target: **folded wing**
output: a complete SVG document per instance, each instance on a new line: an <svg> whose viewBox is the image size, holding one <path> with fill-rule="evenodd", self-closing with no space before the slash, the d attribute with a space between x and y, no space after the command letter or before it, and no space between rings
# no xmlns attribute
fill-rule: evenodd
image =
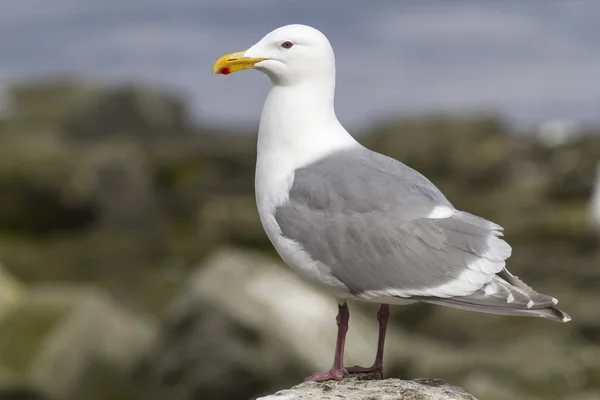
<svg viewBox="0 0 600 400"><path fill-rule="evenodd" d="M410 298L480 311L519 315L514 310L529 312L555 306L553 298L537 293L505 270L505 261L511 254L511 248L502 238L501 227L482 218L456 210L437 188L422 175L397 161L362 148L338 153L297 171L288 200L277 208L275 216L284 236L298 242L311 257L329 267L332 275L344 284L353 295L366 300L382 297Z"/></svg>

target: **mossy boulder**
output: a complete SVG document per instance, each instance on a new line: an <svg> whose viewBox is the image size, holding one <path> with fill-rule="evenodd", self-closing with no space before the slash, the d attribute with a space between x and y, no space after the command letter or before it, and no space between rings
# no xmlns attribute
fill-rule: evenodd
<svg viewBox="0 0 600 400"><path fill-rule="evenodd" d="M64 123L78 106L87 102L100 94L103 90L103 85L60 77L56 77L18 82L12 86L10 95L12 99L12 111L9 119L5 120L5 129L15 132L27 134L43 132L56 129Z"/></svg>
<svg viewBox="0 0 600 400"><path fill-rule="evenodd" d="M121 85L107 88L96 96L88 99L77 106L72 108L62 127L65 133L70 137L86 139L96 139L119 135L146 137L158 136L168 134L178 134L189 132L191 125L187 117L185 104L179 95L161 90L155 90L139 85Z"/></svg>
<svg viewBox="0 0 600 400"><path fill-rule="evenodd" d="M48 285L31 287L26 298L9 312L0 324L0 369L7 371L11 379L4 382L5 387L34 387L52 398L69 398L82 382L87 382L91 379L89 367L93 365L109 365L110 369L124 375L131 371L139 360L146 354L153 344L155 328L152 321L124 309L99 289Z"/></svg>
<svg viewBox="0 0 600 400"><path fill-rule="evenodd" d="M11 309L19 303L24 295L25 288L18 282L12 276L4 267L0 262L0 322L6 314L10 313Z"/></svg>

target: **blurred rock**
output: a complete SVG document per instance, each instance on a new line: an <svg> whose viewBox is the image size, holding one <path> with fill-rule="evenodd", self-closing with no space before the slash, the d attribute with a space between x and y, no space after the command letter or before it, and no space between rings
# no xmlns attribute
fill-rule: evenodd
<svg viewBox="0 0 600 400"><path fill-rule="evenodd" d="M123 85L106 89L96 97L91 98L74 108L72 114L68 117L63 126L65 133L70 137L86 139L98 139L118 135L149 137L171 134L177 134L190 131L190 124L186 117L185 102L176 94L151 89L138 85Z"/></svg>
<svg viewBox="0 0 600 400"><path fill-rule="evenodd" d="M306 284L285 266L254 252L225 249L208 258L190 278L185 293L172 305L158 350L150 363L150 381L159 382L161 387L148 395L154 399L192 400L198 398L246 399L253 395L267 392L296 383L317 371L329 369L333 358L335 339L337 304L333 298ZM346 359L349 364L373 362L377 338L375 313L371 318L351 312ZM392 366L394 356L388 360ZM390 342L394 342L393 331Z"/></svg>
<svg viewBox="0 0 600 400"><path fill-rule="evenodd" d="M382 400L478 400L465 391L461 388L448 384L442 380L436 379L417 379L410 381L405 381L397 379L375 380L362 380L358 378L346 378L340 382L304 383L269 396L263 397L256 400L286 400L307 399L322 400L326 399L365 400L377 399Z"/></svg>
<svg viewBox="0 0 600 400"><path fill-rule="evenodd" d="M536 135L537 140L544 146L549 147L557 147L566 144L575 140L581 135L582 131L578 123L572 120L556 119L548 120L539 125Z"/></svg>
<svg viewBox="0 0 600 400"><path fill-rule="evenodd" d="M15 307L22 298L24 289L10 274L0 262L0 324L3 317L14 307Z"/></svg>
<svg viewBox="0 0 600 400"><path fill-rule="evenodd" d="M600 234L600 158L596 165L596 169L595 178L593 183L593 187L589 202L588 209L588 218L589 226L599 234Z"/></svg>
<svg viewBox="0 0 600 400"><path fill-rule="evenodd" d="M103 91L102 85L61 77L36 79L20 82L12 86L12 117L10 121L10 129L16 132L28 134L51 130L61 126L77 107L89 101Z"/></svg>
<svg viewBox="0 0 600 400"><path fill-rule="evenodd" d="M73 172L77 170L77 151L54 132L37 133L35 137L14 133L0 134L0 226L4 232L9 231L27 235L43 235L52 232L79 229L89 223L93 216L93 211L88 204L71 202L66 195L65 186Z"/></svg>
<svg viewBox="0 0 600 400"><path fill-rule="evenodd" d="M480 191L491 184L502 182L508 178L510 171L509 167L513 142L500 120L490 116L456 117L440 115L432 115L427 117L393 120L387 123L376 125L361 141L368 147L399 160L414 168L429 177L433 177L436 184L441 180L452 177L454 183L470 187L476 185Z"/></svg>
<svg viewBox="0 0 600 400"><path fill-rule="evenodd" d="M0 327L0 367L12 375L12 380L3 383L8 387L34 387L51 398L60 399L91 398L76 396L83 385L89 386L96 379L93 367L102 366L109 369L123 380L136 364L149 350L154 343L155 326L152 321L123 309L100 290L47 285L30 288L27 297L4 318ZM123 383L115 379L108 387L95 387L96 392L110 393L113 389L110 385L118 385Z"/></svg>
<svg viewBox="0 0 600 400"><path fill-rule="evenodd" d="M69 196L76 203L92 205L95 211L95 217L100 228L119 231L124 230L141 234L158 233L164 228L165 216L159 206L148 158L144 149L140 144L130 140L123 139L108 141L85 151L80 159L77 170L73 172L67 187Z"/></svg>

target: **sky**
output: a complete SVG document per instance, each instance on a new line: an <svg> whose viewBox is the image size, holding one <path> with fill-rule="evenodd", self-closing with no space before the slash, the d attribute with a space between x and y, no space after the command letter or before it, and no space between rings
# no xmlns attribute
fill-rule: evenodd
<svg viewBox="0 0 600 400"><path fill-rule="evenodd" d="M522 125L534 125L549 119L566 119L585 124L600 124L600 1L584 0L476 1L457 0L421 1L317 0L0 0L0 82L5 84L33 77L72 76L98 80L147 82L182 92L189 100L192 113L197 121L213 124L253 124L258 121L262 104L270 85L267 77L256 71L245 71L224 77L211 75L211 65L220 55L246 49L274 28L291 23L302 23L316 27L326 34L333 45L337 62L336 110L341 121L348 126L360 127L382 118L434 112L497 112L510 122Z"/></svg>

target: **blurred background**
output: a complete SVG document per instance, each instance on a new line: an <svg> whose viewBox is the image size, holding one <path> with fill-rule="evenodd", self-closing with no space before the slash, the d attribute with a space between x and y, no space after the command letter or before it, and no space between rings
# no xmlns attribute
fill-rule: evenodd
<svg viewBox="0 0 600 400"><path fill-rule="evenodd" d="M436 377L461 386L482 399L600 400L600 80L600 3L585 0L522 2L434 1L353 1L53 0L0 0L0 264L0 399L72 400L248 399L298 383L307 375L330 368L334 348L336 301L299 280L278 258L259 224L253 190L257 123L269 83L264 75L254 72L212 77L211 64L223 54L248 48L272 29L290 23L305 23L319 28L331 39L338 61L337 109L340 120L362 143L418 169L442 189L455 206L500 223L514 251L508 268L541 292L555 296L574 321L564 325L536 319L494 316L423 305L393 308L386 350L386 376L403 378ZM347 364L371 364L376 348L376 306L352 303Z"/></svg>

